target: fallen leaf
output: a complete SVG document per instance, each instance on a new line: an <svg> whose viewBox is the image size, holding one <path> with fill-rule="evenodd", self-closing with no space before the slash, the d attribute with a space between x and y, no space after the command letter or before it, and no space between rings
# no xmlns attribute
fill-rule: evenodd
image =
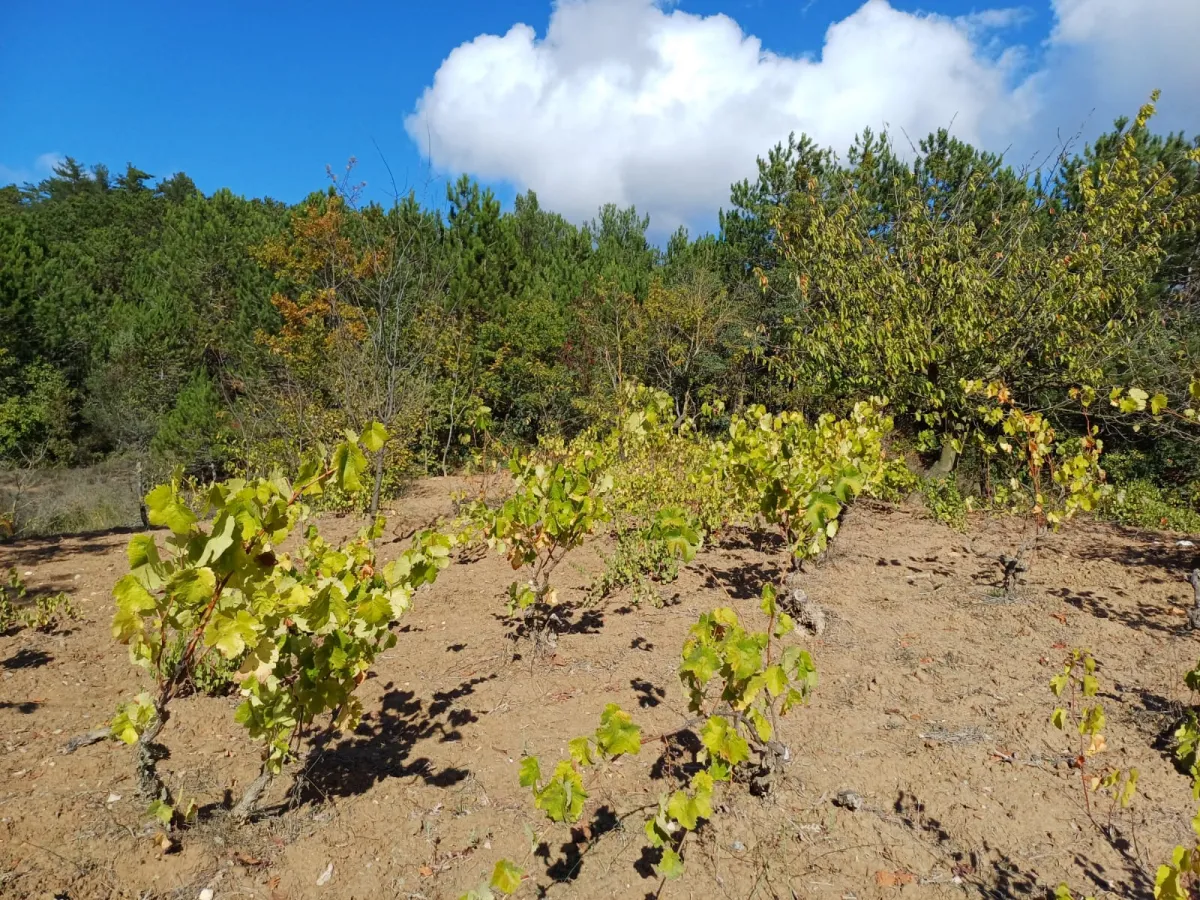
<svg viewBox="0 0 1200 900"><path fill-rule="evenodd" d="M1061 650L1066 650L1067 646L1066 642L1062 641L1057 641L1052 645L1052 649Z"/></svg>
<svg viewBox="0 0 1200 900"><path fill-rule="evenodd" d="M235 861L243 865L252 867L256 866L267 865L266 861L260 858L251 856L240 851L236 851L233 855Z"/></svg>
<svg viewBox="0 0 1200 900"><path fill-rule="evenodd" d="M419 874L424 877L431 877L434 873L432 868L426 865L419 867Z"/></svg>
<svg viewBox="0 0 1200 900"><path fill-rule="evenodd" d="M1051 617L1059 621L1061 624L1066 625L1067 623L1067 618L1066 614L1062 613L1050 613Z"/></svg>
<svg viewBox="0 0 1200 900"><path fill-rule="evenodd" d="M880 870L875 873L875 879L878 886L885 887L892 887L915 883L915 876L911 873L901 870L894 871Z"/></svg>

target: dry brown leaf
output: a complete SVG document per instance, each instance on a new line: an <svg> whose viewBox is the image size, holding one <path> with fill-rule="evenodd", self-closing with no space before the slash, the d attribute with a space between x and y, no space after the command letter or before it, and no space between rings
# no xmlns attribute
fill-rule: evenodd
<svg viewBox="0 0 1200 900"><path fill-rule="evenodd" d="M915 883L915 876L911 873L901 870L894 871L880 870L875 873L875 879L878 886L885 887L894 887Z"/></svg>

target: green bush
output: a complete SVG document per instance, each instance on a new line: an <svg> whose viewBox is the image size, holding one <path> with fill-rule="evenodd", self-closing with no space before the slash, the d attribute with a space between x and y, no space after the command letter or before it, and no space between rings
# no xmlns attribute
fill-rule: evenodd
<svg viewBox="0 0 1200 900"><path fill-rule="evenodd" d="M953 476L943 478L928 478L921 483L921 491L926 507L935 520L958 530L964 530L966 526L967 505Z"/></svg>
<svg viewBox="0 0 1200 900"><path fill-rule="evenodd" d="M1186 505L1181 498L1145 479L1138 478L1121 484L1110 494L1102 507L1102 512L1122 525L1142 528L1159 529L1190 533L1200 532L1200 513Z"/></svg>
<svg viewBox="0 0 1200 900"><path fill-rule="evenodd" d="M869 494L880 500L891 503L898 503L904 500L921 486L921 478L909 468L903 458L889 459L884 465L879 483L870 489Z"/></svg>

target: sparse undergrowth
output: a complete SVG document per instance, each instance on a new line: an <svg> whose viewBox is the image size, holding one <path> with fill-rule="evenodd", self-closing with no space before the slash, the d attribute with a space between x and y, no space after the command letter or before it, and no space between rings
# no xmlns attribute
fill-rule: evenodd
<svg viewBox="0 0 1200 900"><path fill-rule="evenodd" d="M0 634L22 627L44 632L53 632L63 627L67 622L77 620L79 614L68 594L61 592L36 597L32 603L26 603L27 587L15 568L8 572L7 583L0 583Z"/></svg>

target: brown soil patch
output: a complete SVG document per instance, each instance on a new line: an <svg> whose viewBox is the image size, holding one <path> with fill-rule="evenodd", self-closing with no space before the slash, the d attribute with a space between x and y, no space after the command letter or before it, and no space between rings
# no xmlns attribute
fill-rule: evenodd
<svg viewBox="0 0 1200 900"><path fill-rule="evenodd" d="M207 886L220 898L453 898L486 878L498 857L515 859L551 897L645 897L660 889L641 861L643 812L666 786L660 745L613 765L591 794L583 828L556 827L539 816L516 778L522 752L565 756L567 740L594 728L605 703L618 702L651 734L676 728L687 714L675 671L679 646L695 617L715 605L731 605L756 624L758 587L778 558L739 535L705 551L681 575L663 609L632 608L624 597L577 609L551 660L511 662L501 612L511 569L495 556L456 562L417 602L362 694L368 715L358 730L328 745L304 804L236 830L220 803L255 776L258 752L231 718L237 697L180 700L162 739L172 752L160 769L177 792L196 796L204 807L201 824L181 836L181 850L162 857L146 830L129 749L106 742L63 755L66 739L103 724L142 681L109 634L111 584L124 570L125 533L0 545L0 569L15 564L34 590L69 590L85 617L65 633L0 635L0 897L195 898ZM767 800L728 789L714 818L688 843L686 876L662 890L662 897L1042 897L1060 881L1097 896L1149 896L1154 867L1188 836L1193 807L1187 778L1174 769L1165 742L1187 697L1181 675L1197 661L1200 644L1181 628L1192 591L1183 579L1197 557L1168 538L1079 523L1046 542L1017 603L995 602L996 554L1020 543L1020 522L979 520L966 536L931 523L916 509L860 505L850 512L830 554L802 583L831 619L822 638L800 637L817 662L821 681L811 703L785 719L782 737L792 752L785 780ZM1142 790L1111 841L1088 821L1061 735L1050 726L1047 681L1069 646L1090 646L1100 662L1110 764L1140 768ZM411 529L448 510L453 479L432 479L398 505L393 527L398 549ZM599 539L558 569L559 595L578 603L601 565ZM857 811L832 803L843 789L861 795ZM526 825L536 828L540 849L531 857ZM290 787L283 778L269 799L278 803ZM355 523L338 519L329 530L349 532ZM518 896L535 896L539 888L527 881Z"/></svg>

